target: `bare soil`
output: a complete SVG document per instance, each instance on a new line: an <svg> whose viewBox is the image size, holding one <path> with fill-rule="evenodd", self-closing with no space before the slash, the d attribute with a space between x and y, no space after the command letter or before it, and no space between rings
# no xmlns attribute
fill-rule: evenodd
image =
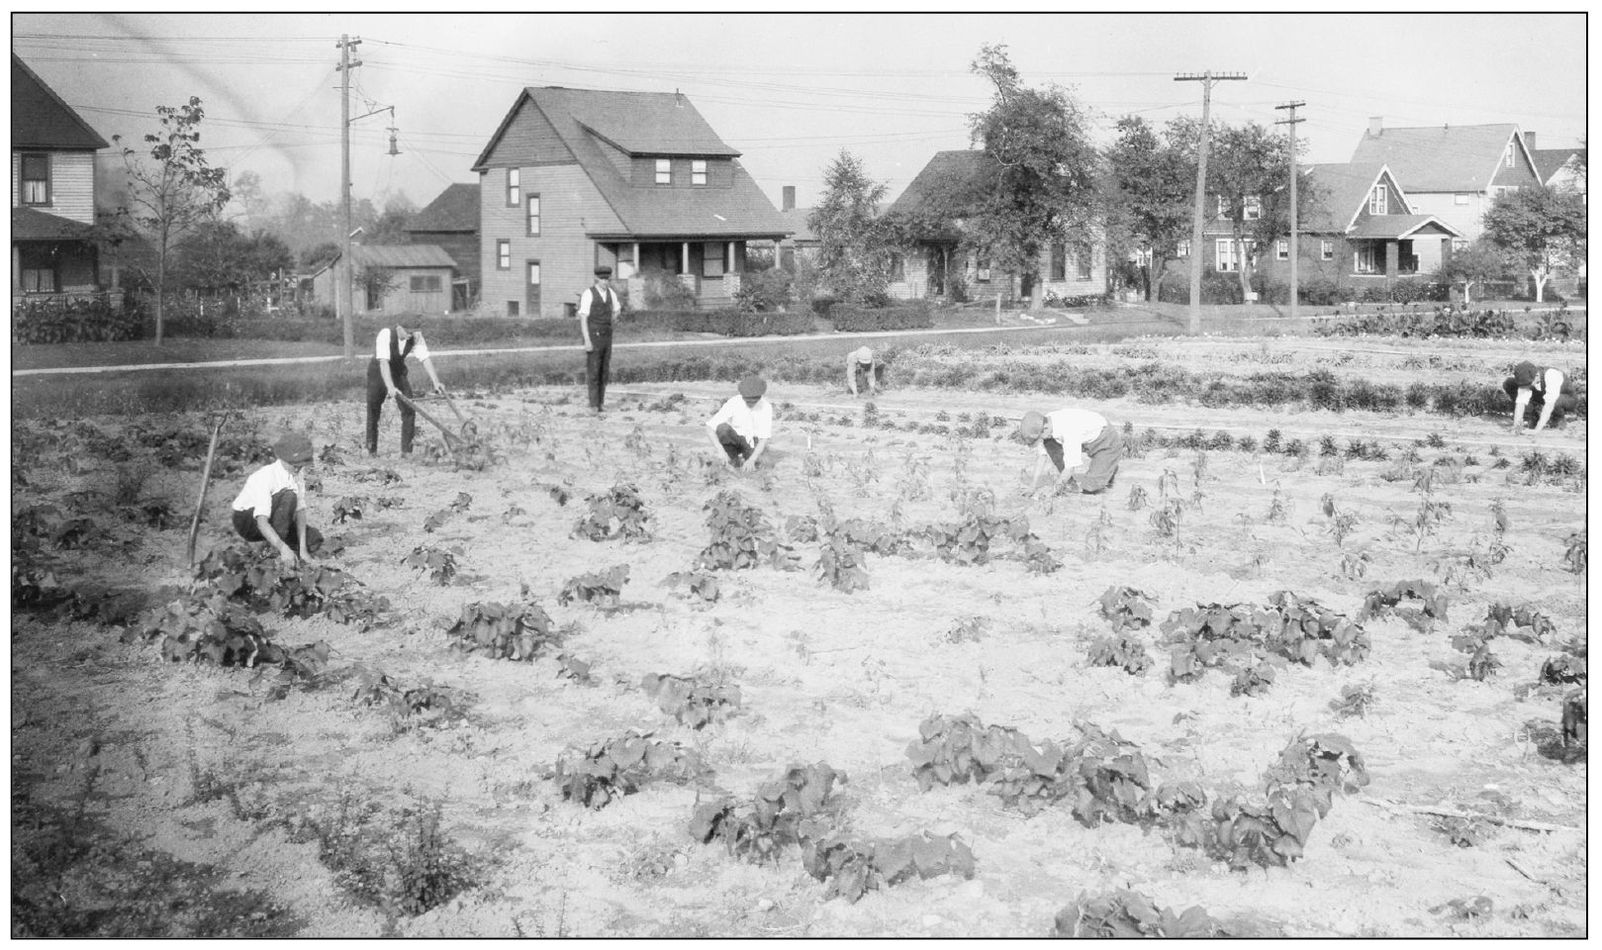
<svg viewBox="0 0 1602 950"><path fill-rule="evenodd" d="M1410 481L1381 478L1394 463L1350 460L1317 474L1318 459L1222 452L1159 451L1126 460L1109 494L1029 499L1018 490L1035 458L998 426L987 440L863 428L863 402L824 387L773 386L782 413L768 471L738 477L715 465L702 423L730 389L725 383L623 387L597 419L570 390L536 390L463 404L506 461L480 473L396 452L396 421L386 418L376 467L361 456L358 405L298 406L255 413L264 434L291 425L343 450L344 464L317 466L316 522L349 545L333 562L397 604L399 622L366 633L323 619L263 618L278 643L328 642L334 655L323 685L273 698L272 681L250 670L164 664L155 645L120 642L120 629L14 614L12 649L13 932L129 936L1048 936L1055 913L1079 893L1134 887L1162 906L1191 907L1293 936L1584 936L1586 925L1586 765L1548 758L1563 689L1531 687L1552 646L1497 640L1502 673L1476 683L1448 638L1496 602L1536 604L1565 636L1585 636L1585 583L1563 568L1564 538L1584 527L1585 497L1570 486L1522 483L1517 458L1531 447L1585 458L1585 424L1526 437L1480 420L1105 404L1109 419L1147 427L1385 438L1401 449L1435 432L1445 445L1416 447L1422 458L1477 456L1457 480L1433 488L1452 512L1436 534L1418 538L1390 521L1411 518L1422 500ZM1210 791L1252 789L1286 743L1303 733L1339 731L1366 757L1373 784L1338 800L1292 867L1241 873L1132 825L1081 826L1063 806L1026 819L972 784L920 792L904 752L925 716L969 712L1043 739L1088 720L1138 743L1164 778L1194 779ZM1367 591L1404 578L1441 581L1456 555L1486 544L1497 498L1508 511L1510 555L1488 577L1453 575L1450 620L1423 634L1394 619L1369 621L1373 653L1356 667L1288 667L1262 697L1231 697L1225 673L1170 686L1156 628L1141 633L1157 663L1141 677L1087 665L1086 646L1107 631L1094 600L1112 584L1137 586L1155 597L1158 617L1199 602L1257 602L1285 588L1355 616ZM989 487L1002 514L1021 512L1066 566L1038 576L1010 557L966 568L930 557L869 557L870 589L846 595L816 577L817 544L795 545L806 570L726 572L722 599L705 606L659 584L669 573L688 570L707 541L703 504L732 487L777 525L830 504L837 514L920 525L957 521L953 492ZM956 833L974 849L977 876L910 882L851 902L827 900L792 850L773 867L748 866L688 836L692 806L715 788L744 796L794 762L842 769L853 829L865 835ZM309 826L334 821L342 799L397 809L439 804L444 835L471 859L473 887L417 917L358 900L322 860ZM697 749L715 772L706 789L655 783L596 812L563 800L548 772L563 749L642 729ZM146 496L170 498L184 525L156 532L109 523L113 541L76 554L61 579L151 590L185 584L184 533L198 483L198 457L150 480ZM569 634L563 649L593 664L593 686L560 677L555 660L498 661L451 651L444 630L470 601L517 602L522 584ZM359 670L470 693L464 720L410 728L350 699ZM710 674L740 685L744 703L728 721L695 732L666 717L638 687L646 673ZM46 453L14 460L13 510L107 485L114 465ZM652 540L633 544L572 538L587 497L622 481L638 487L651 517ZM1029 399L904 388L874 401L881 417L927 421L1022 414ZM556 594L571 576L628 563L621 610L557 605ZM1159 476L1172 469L1188 503L1174 541L1126 502L1134 485L1159 498ZM421 543L459 547L460 576L442 588L399 562ZM243 475L213 485L200 549L228 543L226 512ZM337 498L399 494L406 502L341 526L328 521ZM1377 701L1366 717L1339 719L1329 705L1347 684L1371 684ZM1319 502L1326 493L1360 520L1338 547ZM430 534L423 520L467 491L472 505ZM1341 574L1344 551L1368 553L1365 577ZM1465 917L1448 904L1485 895L1493 910ZM355 477L375 467L401 476L388 488ZM1455 824L1417 808L1485 815ZM1105 516L1104 550L1094 550L1091 525ZM688 397L675 409L650 408L675 391ZM977 616L978 641L951 633ZM1269 519L1277 489L1288 517Z"/></svg>

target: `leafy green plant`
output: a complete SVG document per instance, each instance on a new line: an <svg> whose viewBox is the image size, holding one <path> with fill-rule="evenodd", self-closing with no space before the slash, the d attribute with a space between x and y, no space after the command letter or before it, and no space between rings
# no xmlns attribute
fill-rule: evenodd
<svg viewBox="0 0 1602 950"><path fill-rule="evenodd" d="M1544 661L1539 672L1539 679L1541 683L1553 685L1583 683L1588 682L1587 669L1587 657L1568 653L1550 657Z"/></svg>
<svg viewBox="0 0 1602 950"><path fill-rule="evenodd" d="M649 517L637 490L633 485L619 484L603 494L592 495L588 499L588 512L576 524L573 534L596 542L621 538L627 541L644 541L650 538L648 525Z"/></svg>
<svg viewBox="0 0 1602 950"><path fill-rule="evenodd" d="M677 743L650 738L653 733L630 730L622 736L593 742L588 747L571 747L560 755L554 767L554 778L564 799L597 810L618 798L635 793L652 782L667 781L682 785L703 779L710 772L696 752Z"/></svg>
<svg viewBox="0 0 1602 950"><path fill-rule="evenodd" d="M495 602L473 602L463 606L459 617L446 631L453 649L469 653L483 654L492 658L528 662L559 645L561 638L548 614L535 603L507 604Z"/></svg>
<svg viewBox="0 0 1602 950"><path fill-rule="evenodd" d="M461 690L427 683L409 688L399 685L385 673L364 669L359 672L357 685L351 700L361 706L380 707L388 713L398 731L423 726L437 726L460 720L464 717L467 698Z"/></svg>
<svg viewBox="0 0 1602 950"><path fill-rule="evenodd" d="M1141 485L1132 485L1130 491L1127 501L1127 508L1132 511L1137 511L1146 507L1150 504L1146 490Z"/></svg>
<svg viewBox="0 0 1602 950"><path fill-rule="evenodd" d="M619 606L622 588L628 579L629 564L618 564L604 571L586 573L569 579L558 594L558 604L564 606L574 601L592 604L602 608L615 608Z"/></svg>
<svg viewBox="0 0 1602 950"><path fill-rule="evenodd" d="M846 776L822 762L812 765L792 765L776 778L761 785L748 803L737 803L730 795L701 802L695 806L689 828L691 837L704 844L720 839L731 856L758 864L776 862L783 849L825 836L838 821L839 800L831 795L836 781L844 783Z"/></svg>
<svg viewBox="0 0 1602 950"><path fill-rule="evenodd" d="M1115 585L1108 588L1098 600L1100 614L1110 622L1115 633L1128 629L1137 629L1149 627L1153 619L1153 597L1133 587Z"/></svg>
<svg viewBox="0 0 1602 950"><path fill-rule="evenodd" d="M448 550L428 545L420 545L402 559L401 563L405 566L417 571L428 574L434 583L440 586L447 586L458 571L454 553Z"/></svg>
<svg viewBox="0 0 1602 950"><path fill-rule="evenodd" d="M1029 534L1028 519L1021 514L1007 520L990 514L970 513L962 523L930 525L925 532L934 544L938 555L948 562L965 565L986 563L990 557L992 543L1000 537L1021 543Z"/></svg>
<svg viewBox="0 0 1602 950"><path fill-rule="evenodd" d="M741 692L738 686L731 684L701 682L694 678L681 677L670 674L646 674L641 681L641 689L654 700L664 713L671 715L680 723L699 730L709 724L721 722L738 709L741 703Z"/></svg>
<svg viewBox="0 0 1602 950"><path fill-rule="evenodd" d="M1514 607L1498 602L1488 606L1485 620L1500 628L1499 634L1532 643L1540 643L1556 635L1557 629L1551 618L1527 603Z"/></svg>
<svg viewBox="0 0 1602 950"><path fill-rule="evenodd" d="M1571 534L1565 539L1565 547L1564 562L1568 571L1583 578L1588 564L1587 547L1587 530L1583 528L1579 531Z"/></svg>
<svg viewBox="0 0 1602 950"><path fill-rule="evenodd" d="M1343 687L1339 698L1329 702L1329 708L1342 718L1357 717L1364 718L1376 700L1373 685L1350 684Z"/></svg>
<svg viewBox="0 0 1602 950"><path fill-rule="evenodd" d="M971 879L975 871L972 850L955 835L939 836L926 833L898 838L852 839L837 834L803 841L803 866L816 880L829 882L824 894L824 900L839 896L854 904L867 892L898 884L916 877L924 879L945 874Z"/></svg>
<svg viewBox="0 0 1602 950"><path fill-rule="evenodd" d="M1056 914L1052 936L1059 938L1210 938L1235 936L1200 907L1192 907L1177 915L1171 908L1159 908L1145 895L1131 889L1102 892L1094 896L1083 890L1076 898Z"/></svg>
<svg viewBox="0 0 1602 950"><path fill-rule="evenodd" d="M343 797L338 811L331 819L308 822L319 841L319 860L333 871L336 883L361 902L413 917L442 905L477 883L481 864L442 831L442 805L437 802L427 805L410 804L395 811L385 811L376 806L354 807L349 797Z"/></svg>
<svg viewBox="0 0 1602 950"><path fill-rule="evenodd" d="M673 572L664 579L662 585L675 589L684 588L692 596L700 598L703 602L712 603L718 600L721 592L718 578L712 574L701 572Z"/></svg>
<svg viewBox="0 0 1602 950"><path fill-rule="evenodd" d="M1141 642L1126 636L1101 637L1091 644L1088 651L1088 661L1091 666L1120 668L1131 675L1138 675L1144 672L1151 664L1150 656Z"/></svg>
<svg viewBox="0 0 1602 950"><path fill-rule="evenodd" d="M1422 632L1428 630L1432 620L1447 621L1449 598L1431 583L1423 580L1396 581L1387 586L1370 591L1365 597L1363 606L1355 621L1362 625L1371 619L1396 616ZM1417 600L1421 605L1417 608L1402 605L1405 600Z"/></svg>
<svg viewBox="0 0 1602 950"><path fill-rule="evenodd" d="M220 594L259 612L274 612L285 616L305 618L320 614L341 623L358 625L365 629L389 621L390 601L366 587L346 572L328 565L303 566L241 544L214 549L197 565L196 576Z"/></svg>
<svg viewBox="0 0 1602 950"><path fill-rule="evenodd" d="M849 594L858 589L867 589L869 585L865 554L861 547L854 543L847 532L835 530L828 533L822 544L816 569L821 577L829 582L833 588Z"/></svg>
<svg viewBox="0 0 1602 950"><path fill-rule="evenodd" d="M711 535L709 543L697 557L696 567L714 570L736 570L753 568L765 562L782 570L793 570L799 567L795 554L788 546L779 542L772 527L760 509L746 505L737 493L723 490L704 506L708 514L706 523Z"/></svg>
<svg viewBox="0 0 1602 950"><path fill-rule="evenodd" d="M358 496L347 496L339 499L332 508L332 517L335 524L342 524L350 520L359 520L363 518L366 499Z"/></svg>
<svg viewBox="0 0 1602 950"><path fill-rule="evenodd" d="M1257 696L1263 694L1273 683L1277 675L1274 665L1267 659L1260 659L1250 666L1243 666L1239 669L1231 686L1231 696Z"/></svg>
<svg viewBox="0 0 1602 950"><path fill-rule="evenodd" d="M1154 509L1150 516L1149 520L1159 537L1167 539L1177 539L1179 526L1184 507L1183 501L1177 498L1167 498L1161 506Z"/></svg>

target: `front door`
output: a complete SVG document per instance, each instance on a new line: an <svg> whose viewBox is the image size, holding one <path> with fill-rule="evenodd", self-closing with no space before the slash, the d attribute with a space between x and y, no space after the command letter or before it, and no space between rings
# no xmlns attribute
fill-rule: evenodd
<svg viewBox="0 0 1602 950"><path fill-rule="evenodd" d="M943 296L945 292L946 260L946 252L944 248L937 245L931 245L926 250L928 285L930 296Z"/></svg>
<svg viewBox="0 0 1602 950"><path fill-rule="evenodd" d="M540 305L541 287L541 270L539 261L529 260L526 264L527 273L526 290L526 314L533 319L541 315Z"/></svg>

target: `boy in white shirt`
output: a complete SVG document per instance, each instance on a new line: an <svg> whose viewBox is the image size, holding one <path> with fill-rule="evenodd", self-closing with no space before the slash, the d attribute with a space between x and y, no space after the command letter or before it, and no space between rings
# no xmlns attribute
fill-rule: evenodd
<svg viewBox="0 0 1602 950"><path fill-rule="evenodd" d="M248 542L266 541L286 559L297 557L297 553L288 540L292 538L298 541L298 557L305 561L321 546L322 534L306 525L307 499L304 474L313 454L311 441L304 433L290 432L282 436L273 447L278 460L262 467L248 477L243 488L232 504L232 523L237 533Z"/></svg>
<svg viewBox="0 0 1602 950"><path fill-rule="evenodd" d="M1051 413L1027 412L1022 418L1019 434L1026 443L1039 443L1038 455L1030 484L1030 492L1034 494L1044 462L1049 458L1058 471L1058 481L1068 477L1070 485L1082 493L1095 494L1112 487L1123 452L1122 434L1100 414L1086 409L1066 408ZM1070 446L1074 451L1074 466L1066 466L1065 451Z"/></svg>
<svg viewBox="0 0 1602 950"><path fill-rule="evenodd" d="M708 437L715 448L726 453L730 466L742 471L755 468L758 460L767 449L772 432L773 410L771 403L764 398L766 382L754 374L738 383L738 395L730 398L707 422Z"/></svg>
<svg viewBox="0 0 1602 950"><path fill-rule="evenodd" d="M847 385L851 394L856 397L859 393L857 378L859 374L866 376L868 393L872 395L877 394L877 378L879 371L879 365L872 349L867 346L862 346L847 355Z"/></svg>

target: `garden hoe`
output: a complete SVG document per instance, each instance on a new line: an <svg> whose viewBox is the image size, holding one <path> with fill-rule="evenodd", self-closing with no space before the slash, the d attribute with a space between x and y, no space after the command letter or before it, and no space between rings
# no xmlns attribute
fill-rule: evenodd
<svg viewBox="0 0 1602 950"><path fill-rule="evenodd" d="M465 419L452 403L451 408L462 420L462 427L460 431L453 431L440 421L429 414L412 399L397 391L395 398L403 405L412 409L422 418L440 430L444 436L447 449L460 461L459 450L466 449L470 451L478 448L476 425Z"/></svg>
<svg viewBox="0 0 1602 950"><path fill-rule="evenodd" d="M189 529L186 553L189 569L193 572L195 561L195 552L198 532L209 487L210 477L222 428L229 419L240 414L233 410L226 410L216 419L211 436L208 451L203 468L201 484L195 512Z"/></svg>

